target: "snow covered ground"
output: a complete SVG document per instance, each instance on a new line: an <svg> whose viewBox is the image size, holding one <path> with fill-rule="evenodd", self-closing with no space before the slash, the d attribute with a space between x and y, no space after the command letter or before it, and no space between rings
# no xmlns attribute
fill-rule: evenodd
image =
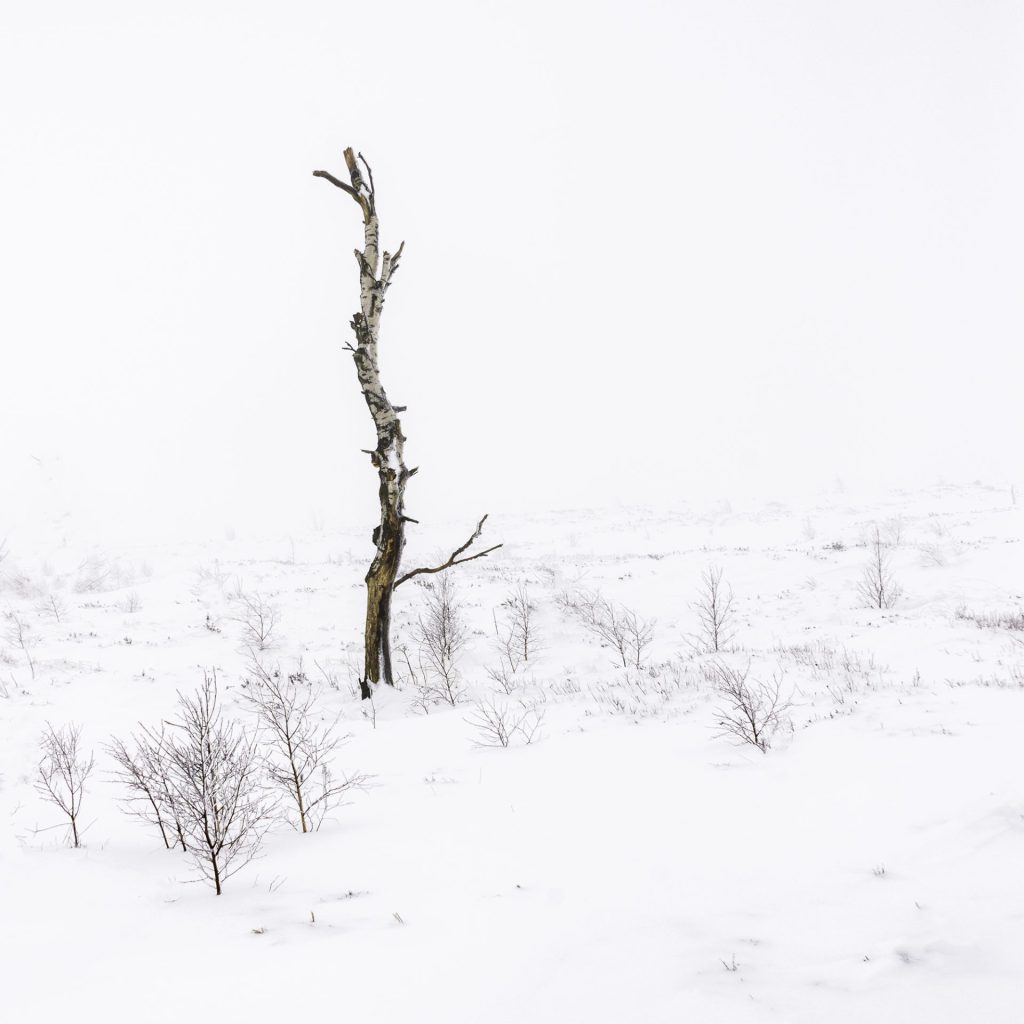
<svg viewBox="0 0 1024 1024"><path fill-rule="evenodd" d="M141 550L100 550L58 533L48 543L9 536L0 605L25 625L24 648L5 619L0 647L0 1016L7 1021L173 1021L660 1022L1016 1022L1024 1019L1024 771L1024 632L997 621L1024 608L1023 514L1007 492L972 485L855 504L841 495L819 506L570 512L516 519L492 515L484 539L505 547L454 572L471 637L460 665L466 700L456 706L425 703L411 684L377 694L372 716L354 691L370 530ZM336 755L339 770L370 772L374 783L308 836L282 826L268 834L261 856L214 896L181 853L164 849L154 832L121 812L105 742L173 713L176 690L192 690L215 667L228 712L248 715L238 697L246 674L240 594L259 595L281 615L266 661L323 685L322 710L352 736ZM98 760L84 806L85 848L68 848L58 813L34 791L40 731L74 720ZM778 680L793 706L767 753L718 734L715 663L744 669L754 681ZM641 668L624 669L567 608L579 593L599 594L657 623ZM486 672L499 665L494 622L511 590L524 582L536 607L539 643L506 696ZM718 658L702 651L696 610L702 572L717 565L735 594L735 644ZM478 702L529 708L544 718L535 742L488 748L472 722ZM902 596L892 609L865 609L856 594L877 525ZM414 529L405 565L421 564L465 538L469 522ZM411 583L396 594L396 638L408 641L426 592Z"/></svg>

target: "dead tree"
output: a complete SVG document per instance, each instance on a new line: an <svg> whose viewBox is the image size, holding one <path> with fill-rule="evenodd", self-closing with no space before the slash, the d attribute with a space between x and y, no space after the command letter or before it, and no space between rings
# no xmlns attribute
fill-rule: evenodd
<svg viewBox="0 0 1024 1024"><path fill-rule="evenodd" d="M399 416L406 408L392 404L380 379L378 356L380 321L386 294L404 251L404 241L394 253L380 250L375 187L371 169L365 159L348 147L344 153L350 184L321 169L313 172L348 194L361 207L364 229L364 247L355 251L360 283L360 308L349 323L355 335L355 345L346 345L353 355L361 391L375 426L377 438L376 449L366 450L379 477L380 522L371 535L376 552L366 575L367 605L364 638L364 674L360 681L363 700L371 697L371 683L379 682L382 675L386 684L393 685L390 638L391 599L394 589L407 579L424 572L437 573L456 564L485 556L502 545L460 558L480 536L486 516L480 520L471 538L438 567L418 569L399 577L407 522L418 522L405 514L404 495L407 482L419 469L406 467L404 460L404 437Z"/></svg>

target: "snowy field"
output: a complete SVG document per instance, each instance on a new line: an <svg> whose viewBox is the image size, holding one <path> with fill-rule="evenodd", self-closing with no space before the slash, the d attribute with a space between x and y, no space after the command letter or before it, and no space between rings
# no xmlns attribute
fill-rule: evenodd
<svg viewBox="0 0 1024 1024"><path fill-rule="evenodd" d="M562 512L528 519L492 515L482 540L505 547L450 574L467 628L452 705L438 698L433 673L420 671L414 628L430 592L411 582L396 592L395 640L406 646L415 675L361 703L356 685L369 531L319 531L255 543L225 536L204 546L98 550L70 533L31 543L11 534L0 570L0 908L1 1019L13 1022L101 1021L620 1022L855 1024L1024 1021L1024 660L1022 511L1008 490L977 486L892 495L866 506L840 494L816 506ZM318 712L350 738L335 752L335 771L373 776L309 835L281 823L266 835L260 856L213 894L183 852L165 849L156 830L125 814L106 743L175 713L176 691L191 692L215 669L225 712L247 722L246 597L278 617L259 659L319 689ZM36 792L41 731L74 722L97 761L83 802L84 847L69 847L59 811ZM779 685L781 709L766 752L721 732L727 671L746 672L749 687ZM628 666L586 626L580 604L599 597L653 625L652 640ZM711 654L698 615L703 575L714 567L733 594L733 639ZM509 670L495 634L512 628L510 595L527 593L536 632L526 661ZM471 522L414 527L404 562L409 569L449 552ZM901 590L892 608L867 608L859 593L877 529L889 582ZM527 718L506 749L478 724L483 711Z"/></svg>

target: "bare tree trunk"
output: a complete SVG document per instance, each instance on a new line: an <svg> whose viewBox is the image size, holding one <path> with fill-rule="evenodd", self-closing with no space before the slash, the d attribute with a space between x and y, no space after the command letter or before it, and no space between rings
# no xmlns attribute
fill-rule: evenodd
<svg viewBox="0 0 1024 1024"><path fill-rule="evenodd" d="M404 436L398 414L406 409L390 403L380 378L378 356L380 321L386 294L403 252L404 241L394 254L379 251L379 229L372 172L364 158L348 147L344 152L351 185L324 171L313 171L347 193L361 206L364 225L364 249L355 251L360 277L360 309L350 322L356 338L356 347L348 346L352 352L362 393L375 425L377 437L376 449L366 451L379 476L380 523L372 533L376 552L366 575L367 605L364 637L364 675L360 682L363 699L371 697L371 684L383 680L393 686L390 640L391 600L396 585L418 572L432 572L440 569L418 570L399 578L407 522L415 522L404 514L404 495L406 483L418 470L407 468L404 461ZM456 556L478 537L483 520L474 535L441 569L458 562ZM495 547L471 557L482 557Z"/></svg>

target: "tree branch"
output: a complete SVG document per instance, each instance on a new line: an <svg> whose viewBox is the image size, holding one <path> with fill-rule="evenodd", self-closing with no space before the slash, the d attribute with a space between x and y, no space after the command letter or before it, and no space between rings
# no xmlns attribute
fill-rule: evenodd
<svg viewBox="0 0 1024 1024"><path fill-rule="evenodd" d="M366 171L369 182L369 201L371 212L375 213L375 186L373 178L372 169L361 152L358 152L358 159L362 164Z"/></svg>
<svg viewBox="0 0 1024 1024"><path fill-rule="evenodd" d="M498 544L485 550L465 558L458 558L480 537L485 522L488 517L486 513L479 522L470 538L453 552L444 563L435 567L424 567L413 570L397 579L394 585L394 590L406 581L418 575L425 574L436 574L456 565L481 558L502 547L504 544Z"/></svg>
<svg viewBox="0 0 1024 1024"><path fill-rule="evenodd" d="M350 175L351 185L345 183L335 176L326 171L320 170L313 171L314 176L323 178L350 195L361 207L364 217L364 223L369 224L375 213L375 197L372 183L368 186L363 178L351 148L344 150L344 156ZM368 174L370 168L366 164Z"/></svg>
<svg viewBox="0 0 1024 1024"><path fill-rule="evenodd" d="M358 202L362 205L358 194L356 190L333 175L329 172L322 170L315 170L312 176L323 178L350 195Z"/></svg>

